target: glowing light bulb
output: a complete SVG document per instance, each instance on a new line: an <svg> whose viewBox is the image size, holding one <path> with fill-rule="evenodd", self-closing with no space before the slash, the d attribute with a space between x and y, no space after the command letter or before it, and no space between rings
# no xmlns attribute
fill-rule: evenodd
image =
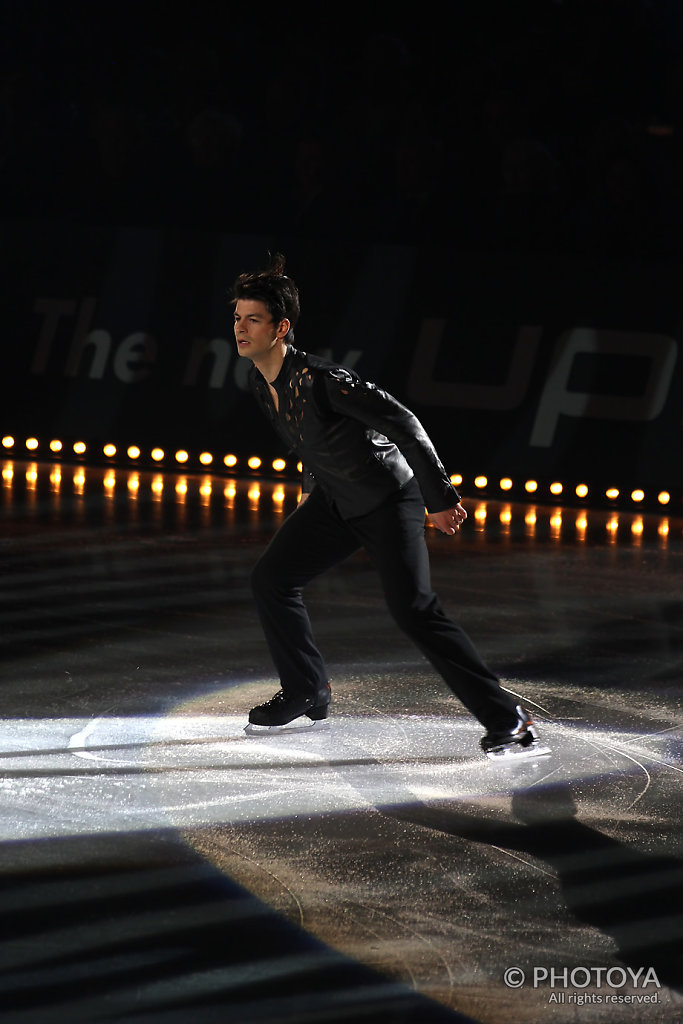
<svg viewBox="0 0 683 1024"><path fill-rule="evenodd" d="M525 490L528 493L536 493L538 486L538 482L535 480L527 480L524 485Z"/></svg>
<svg viewBox="0 0 683 1024"><path fill-rule="evenodd" d="M286 467L286 461L283 459L275 459L272 463L272 468L278 472L282 472Z"/></svg>
<svg viewBox="0 0 683 1024"><path fill-rule="evenodd" d="M7 435L2 438L2 446L8 449L13 447L15 443L14 437L10 435Z"/></svg>
<svg viewBox="0 0 683 1024"><path fill-rule="evenodd" d="M115 456L117 452L116 445L109 443L103 447L103 453L106 457L110 458Z"/></svg>
<svg viewBox="0 0 683 1024"><path fill-rule="evenodd" d="M189 453L185 450L179 450L175 452L175 458L177 462L183 464L187 462L189 458Z"/></svg>
<svg viewBox="0 0 683 1024"><path fill-rule="evenodd" d="M213 460L213 455L208 452L202 452L199 456L199 460L202 465L207 466L212 464Z"/></svg>
<svg viewBox="0 0 683 1024"><path fill-rule="evenodd" d="M132 460L136 460L140 457L141 451L139 447L134 445L128 446L127 453L128 457Z"/></svg>
<svg viewBox="0 0 683 1024"><path fill-rule="evenodd" d="M631 492L631 499L635 502L642 502L645 496L644 491L640 489L636 489Z"/></svg>
<svg viewBox="0 0 683 1024"><path fill-rule="evenodd" d="M619 492L618 488L612 487L607 489L605 493L607 498L613 501L619 498Z"/></svg>
<svg viewBox="0 0 683 1024"><path fill-rule="evenodd" d="M262 462L261 458L257 456L252 456L248 459L248 463L249 468L253 470L257 469L261 466Z"/></svg>
<svg viewBox="0 0 683 1024"><path fill-rule="evenodd" d="M671 499L670 493L666 491L663 491L658 494L658 502L663 505L665 505L669 503Z"/></svg>
<svg viewBox="0 0 683 1024"><path fill-rule="evenodd" d="M49 446L50 450L54 453L58 453L62 451L63 445L61 441L57 439L50 440Z"/></svg>
<svg viewBox="0 0 683 1024"><path fill-rule="evenodd" d="M580 498L585 498L588 494L588 486L584 484L579 484L575 489L575 494Z"/></svg>
<svg viewBox="0 0 683 1024"><path fill-rule="evenodd" d="M511 489L513 485L513 481L509 478L502 478L499 483L501 490L507 491Z"/></svg>
<svg viewBox="0 0 683 1024"><path fill-rule="evenodd" d="M73 449L74 453L80 455L86 453L87 447L85 443L81 441L78 441L73 444Z"/></svg>
<svg viewBox="0 0 683 1024"><path fill-rule="evenodd" d="M163 461L165 454L164 450L159 447L152 448L151 455L152 461L158 462Z"/></svg>
<svg viewBox="0 0 683 1024"><path fill-rule="evenodd" d="M237 457L233 454L226 454L223 461L224 461L225 466L231 468L237 465Z"/></svg>
<svg viewBox="0 0 683 1024"><path fill-rule="evenodd" d="M39 445L39 443L37 439L33 437L26 439L25 446L27 450L33 451L37 449Z"/></svg>
<svg viewBox="0 0 683 1024"><path fill-rule="evenodd" d="M475 477L474 482L476 488L482 489L487 487L488 481L487 477L483 475Z"/></svg>
<svg viewBox="0 0 683 1024"><path fill-rule="evenodd" d="M451 474L450 479L451 483L456 487L460 486L463 482L463 478L461 474Z"/></svg>
<svg viewBox="0 0 683 1024"><path fill-rule="evenodd" d="M563 491L563 484L560 482L552 482L549 489L551 494L556 495L560 495Z"/></svg>

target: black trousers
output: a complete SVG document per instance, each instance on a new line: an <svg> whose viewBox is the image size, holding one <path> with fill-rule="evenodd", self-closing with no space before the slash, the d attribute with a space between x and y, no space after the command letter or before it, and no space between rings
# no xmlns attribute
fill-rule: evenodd
<svg viewBox="0 0 683 1024"><path fill-rule="evenodd" d="M463 628L446 616L431 586L428 551L425 540L424 500L414 479L393 497L367 515L344 521L318 487L284 522L253 569L252 590L269 649L285 693L323 696L328 680L324 661L315 643L302 592L308 582L363 547L380 576L386 601L395 621L434 666L456 697L489 730L510 728L516 722L515 700L501 688L498 678L482 660Z"/></svg>

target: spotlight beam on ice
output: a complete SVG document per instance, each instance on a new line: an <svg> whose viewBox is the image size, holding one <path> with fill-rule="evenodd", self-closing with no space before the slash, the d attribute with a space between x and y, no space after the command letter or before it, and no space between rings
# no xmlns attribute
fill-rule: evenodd
<svg viewBox="0 0 683 1024"><path fill-rule="evenodd" d="M284 819L303 814L318 815L438 800L474 800L524 787L592 779L601 785L607 775L619 778L618 798L625 808L634 805L653 771L676 770L674 745L681 742L668 729L651 735L590 731L543 722L543 736L556 753L552 757L504 764L488 761L477 750L480 727L470 719L421 716L335 716L325 727L253 737L244 734L244 716L179 714L166 716L108 716L95 719L9 719L0 721L0 840L13 840Z"/></svg>

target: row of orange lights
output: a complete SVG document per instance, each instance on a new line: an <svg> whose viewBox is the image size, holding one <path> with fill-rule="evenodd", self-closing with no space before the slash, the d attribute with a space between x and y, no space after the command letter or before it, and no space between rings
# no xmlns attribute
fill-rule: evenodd
<svg viewBox="0 0 683 1024"><path fill-rule="evenodd" d="M199 464L205 468L212 466L216 458L210 451L202 451L197 457ZM565 493L565 484L555 480L548 487L549 494L557 499ZM184 449L177 449L172 456L178 465L186 465L190 460L190 453ZM129 445L125 450L126 457L134 462L142 457L142 451L138 445ZM65 445L61 440L53 439L47 444L52 455L60 455L65 451ZM149 453L152 460L158 464L167 458L167 452L160 447L153 447ZM222 461L227 469L237 469L239 462L238 455L227 453L223 457ZM531 496L538 494L540 485L537 480L529 479L524 482L524 491ZM76 441L70 446L74 454L81 457L88 453L88 445L82 441ZM260 456L252 455L245 460L249 470L259 470L264 464ZM580 499L586 499L591 491L586 483L579 483L574 488L574 494ZM114 459L119 453L117 446L111 443L103 445L102 454L109 459ZM5 450L14 450L18 442L13 436L7 435L1 439L0 443ZM31 436L23 442L27 451L35 453L41 445L38 439ZM498 481L498 488L505 493L511 491L514 485L512 478L504 477ZM473 481L476 490L485 490L489 485L489 478L479 474ZM642 503L646 496L642 489L636 488L630 492L630 500L636 504ZM287 467L286 460L278 458L271 461L271 469L281 474ZM604 496L611 501L616 501L621 495L619 488L611 487L604 490ZM665 506L671 502L671 494L663 489L657 496L658 504ZM463 485L463 477L459 474L452 474L451 481L457 487ZM301 473L301 463L297 463L297 470Z"/></svg>
<svg viewBox="0 0 683 1024"><path fill-rule="evenodd" d="M128 471L125 487L135 497L141 488L140 473ZM101 479L105 494L111 495L118 482L116 472L112 469ZM150 491L159 498L165 490L165 480L163 474L155 474L150 484ZM80 467L74 471L72 482L77 492L82 493L86 483L86 470ZM13 463L9 462L3 466L1 476L5 484L11 486L16 475ZM26 470L24 475L26 482L34 488L38 481L38 466L34 462ZM51 470L49 478L52 488L58 491L61 487L63 475L60 468L56 467ZM183 476L175 482L174 491L180 498L184 497L190 490L187 478ZM198 490L201 497L208 498L212 495L214 489L211 482L211 477L203 478ZM286 498L285 490L282 484L273 485L271 497L273 502L277 504L283 503ZM261 496L261 487L255 481L249 487L246 493L250 501L258 501ZM235 482L231 480L223 489L223 496L231 501L238 494Z"/></svg>
<svg viewBox="0 0 683 1024"><path fill-rule="evenodd" d="M489 519L489 511L486 503L482 502L473 512L475 522L482 526ZM558 531L564 526L563 510L557 509L552 512L548 520L549 524L553 530ZM620 519L618 514L609 513L610 518L603 524L610 535L615 535L620 528ZM642 516L638 516L630 522L630 531L635 537L644 534L645 526ZM512 523L513 515L511 507L506 505L498 514L498 519L503 526L508 526ZM532 507L524 515L525 526L533 530L537 524L538 514L536 508ZM588 526L588 517L585 511L581 511L576 518L574 524L578 532L584 532ZM657 530L660 537L667 537L670 531L670 525L669 520L665 518L659 522Z"/></svg>
<svg viewBox="0 0 683 1024"><path fill-rule="evenodd" d="M51 454L58 455L65 453L66 447L61 440L52 439L48 446ZM173 454L174 461L180 465L186 465L190 460L190 453L183 449L178 449ZM211 452L203 451L197 457L201 466L208 467L214 465L215 457ZM142 449L136 445L130 445L124 450L128 459L135 461L142 457ZM83 456L90 450L84 441L75 441L70 448L76 456ZM153 461L159 463L166 459L168 453L160 447L153 447L149 454ZM116 445L111 443L103 445L102 454L109 459L114 459L120 452ZM25 440L25 449L33 455L41 445L38 439L31 437ZM231 469L237 467L239 460L237 456L229 453L224 456L222 461L226 467ZM13 451L17 444L16 439L8 435L2 438L0 443L5 450ZM253 455L246 460L247 466L253 470L261 468L264 461L258 456ZM274 459L271 464L272 469L281 473L288 467L285 459Z"/></svg>
<svg viewBox="0 0 683 1024"><path fill-rule="evenodd" d="M565 485L558 481L549 484L548 491L553 497L560 498L565 492ZM538 494L540 486L538 480L529 479L524 482L524 489L530 496ZM574 494L581 499L587 498L591 492L588 484L580 483L574 487ZM638 487L629 492L631 500L637 504L642 503L646 496L644 491ZM475 476L473 483L478 490L485 490L489 485L489 480L485 475ZM509 492L514 486L513 480L508 477L502 477L498 483L499 489L504 492ZM615 486L605 489L605 497L612 501L616 501L622 493ZM663 490L658 493L657 498L660 505L668 505L671 500L670 492ZM455 474L451 476L451 481L456 487L462 485L463 479L462 475Z"/></svg>
<svg viewBox="0 0 683 1024"><path fill-rule="evenodd" d="M639 515L632 519L624 519L611 511L603 526L611 540L615 540L622 527L627 526L633 538L641 538L645 531L644 518ZM155 499L160 499L167 489L174 491L177 500L183 502L190 491L188 477L180 476L170 488L164 474L156 473L148 485ZM492 514L486 501L481 501L472 512L475 524L482 529L491 518L497 518L503 527L509 527L513 521L513 506L505 505L496 513ZM547 519L553 534L557 538L572 516L556 507ZM136 499L142 487L139 471L120 471L130 497ZM198 495L207 505L213 495L221 493L220 489L213 486L211 477L204 477L198 488ZM112 497L114 490L121 481L117 471L110 469L102 480L105 496ZM252 508L256 509L263 495L261 484L253 480L245 492ZM579 539L584 539L589 523L589 517L585 510L581 510L573 520ZM78 466L73 472L72 481L76 494L83 494L86 481L86 469ZM523 519L528 532L533 536L539 517L538 509L532 506L525 511ZM282 483L272 484L271 500L276 507L281 508L286 500L285 488ZM233 479L223 486L222 494L231 507L238 494L238 485ZM49 479L54 491L59 492L64 481L61 467L57 466L51 469ZM39 473L37 463L32 463L25 471L26 482L33 490L36 486ZM2 480L6 486L11 486L16 474L13 463L9 462L2 467ZM669 519L665 518L659 521L657 532L664 541L668 538L670 531Z"/></svg>

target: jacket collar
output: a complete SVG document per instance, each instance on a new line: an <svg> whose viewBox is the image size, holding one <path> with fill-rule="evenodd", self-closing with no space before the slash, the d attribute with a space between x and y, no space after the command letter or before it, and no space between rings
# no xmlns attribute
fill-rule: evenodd
<svg viewBox="0 0 683 1024"><path fill-rule="evenodd" d="M290 343L286 351L281 368L274 380L270 382L276 389L287 381L291 373L293 363L298 352Z"/></svg>

